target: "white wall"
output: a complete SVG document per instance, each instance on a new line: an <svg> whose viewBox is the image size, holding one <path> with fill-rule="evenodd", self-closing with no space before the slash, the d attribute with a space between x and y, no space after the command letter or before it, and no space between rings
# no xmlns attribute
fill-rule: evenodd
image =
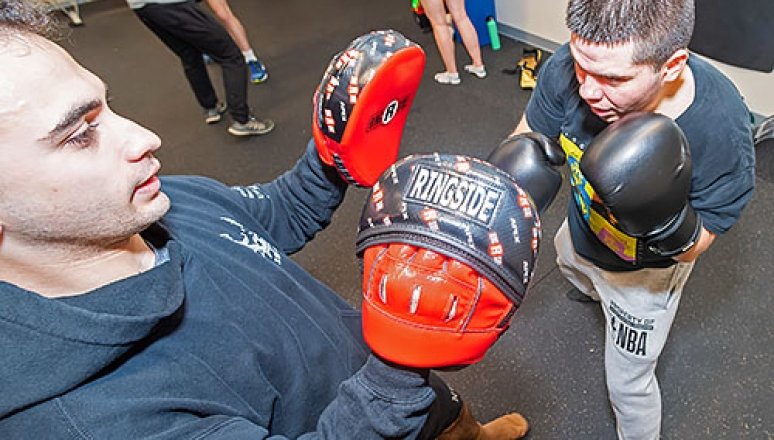
<svg viewBox="0 0 774 440"><path fill-rule="evenodd" d="M570 38L564 22L567 0L495 0L497 18L501 32L506 35L546 49L552 50ZM774 115L774 72L765 73L736 67L708 59L714 65L727 75L735 84L745 98L748 105L753 112L763 116Z"/></svg>

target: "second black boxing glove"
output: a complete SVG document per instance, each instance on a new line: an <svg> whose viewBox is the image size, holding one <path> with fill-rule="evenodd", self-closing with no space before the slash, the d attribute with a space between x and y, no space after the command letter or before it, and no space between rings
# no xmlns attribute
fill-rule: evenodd
<svg viewBox="0 0 774 440"><path fill-rule="evenodd" d="M563 165L566 159L564 151L556 142L541 133L532 132L509 136L490 154L486 161L512 176L516 181L533 199L541 214L553 201L561 186L562 180L561 174L555 167Z"/></svg>
<svg viewBox="0 0 774 440"><path fill-rule="evenodd" d="M635 113L627 115L610 125L597 136L585 150L580 162L580 169L609 213L608 219L623 232L644 241L651 252L666 257L671 257L685 252L695 244L701 230L700 220L688 201L691 183L692 163L687 141L682 131L673 120L665 116L653 113Z"/></svg>

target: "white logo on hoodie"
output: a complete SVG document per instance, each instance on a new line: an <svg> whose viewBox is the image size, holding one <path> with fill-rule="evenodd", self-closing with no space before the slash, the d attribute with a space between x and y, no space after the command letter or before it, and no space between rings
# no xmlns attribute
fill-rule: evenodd
<svg viewBox="0 0 774 440"><path fill-rule="evenodd" d="M258 185L253 185L249 186L234 186L230 189L237 191L242 197L250 199L264 199L269 198Z"/></svg>
<svg viewBox="0 0 774 440"><path fill-rule="evenodd" d="M254 232L247 230L240 222L228 217L219 217L225 222L239 228L239 236L237 239L228 233L223 233L219 234L220 237L245 247L273 262L279 265L282 265L282 255L276 247L272 245L265 239Z"/></svg>

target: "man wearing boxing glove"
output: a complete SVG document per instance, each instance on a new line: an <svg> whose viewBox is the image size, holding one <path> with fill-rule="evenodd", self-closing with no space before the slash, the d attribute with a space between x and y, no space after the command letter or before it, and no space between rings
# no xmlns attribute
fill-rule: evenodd
<svg viewBox="0 0 774 440"><path fill-rule="evenodd" d="M716 69L686 50L694 26L693 0L667 0L654 7L650 1L569 0L566 19L571 35L569 43L560 47L541 68L538 83L513 134L537 132L557 140L565 152L572 191L566 220L555 236L558 267L575 288L567 295L576 300L599 302L606 316L605 374L619 439L658 439L661 422L661 397L654 370L675 315L682 291L697 258L738 220L754 189L754 157L748 111L737 89ZM638 112L655 113L673 119L677 126L639 117L627 121L627 115ZM610 124L616 124L600 138L596 138ZM661 147L677 148L662 155ZM632 163L627 154L637 157Z"/></svg>
<svg viewBox="0 0 774 440"><path fill-rule="evenodd" d="M161 142L155 134L114 113L107 104L105 84L42 34L48 23L33 2L6 1L0 9L0 169L0 409L0 438L203 439L324 438L328 439L433 438L445 431L449 439L476 439L459 430L478 426L471 416L454 410L452 392L436 377L424 371L395 367L369 354L360 334L359 313L289 258L329 222L348 186L335 170L322 162L313 142L293 168L270 183L231 187L203 177L157 176L160 162L153 156ZM391 90L397 96L413 96L413 90ZM388 31L372 38L403 38ZM50 72L58 72L56 85L46 79ZM354 174L358 164L346 164Z"/></svg>

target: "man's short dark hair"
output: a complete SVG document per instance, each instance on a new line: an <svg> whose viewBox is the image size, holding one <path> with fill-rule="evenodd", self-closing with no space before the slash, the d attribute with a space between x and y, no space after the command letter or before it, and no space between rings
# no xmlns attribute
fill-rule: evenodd
<svg viewBox="0 0 774 440"><path fill-rule="evenodd" d="M694 0L569 0L566 18L567 27L576 36L591 43L613 45L633 42L635 46L633 62L637 64L651 64L657 68L663 65L676 50L687 48L694 28Z"/></svg>
<svg viewBox="0 0 774 440"><path fill-rule="evenodd" d="M39 0L0 0L0 36L16 35L26 33L36 34L46 37L52 37L56 32L56 27L54 22L49 15L45 4Z"/></svg>

